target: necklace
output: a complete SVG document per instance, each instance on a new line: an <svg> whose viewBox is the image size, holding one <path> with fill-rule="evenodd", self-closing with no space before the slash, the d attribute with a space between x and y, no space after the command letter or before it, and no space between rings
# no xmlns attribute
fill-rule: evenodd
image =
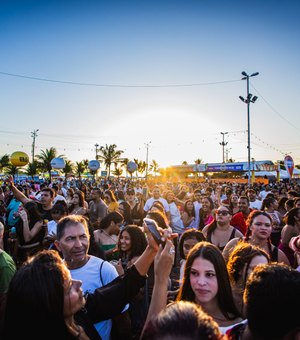
<svg viewBox="0 0 300 340"><path fill-rule="evenodd" d="M100 233L102 233L112 240L113 240L115 244L116 240L109 234L104 230L102 229L101 228Z"/></svg>
<svg viewBox="0 0 300 340"><path fill-rule="evenodd" d="M78 208L74 210L73 208L73 213L71 213L76 215L81 209L81 207Z"/></svg>

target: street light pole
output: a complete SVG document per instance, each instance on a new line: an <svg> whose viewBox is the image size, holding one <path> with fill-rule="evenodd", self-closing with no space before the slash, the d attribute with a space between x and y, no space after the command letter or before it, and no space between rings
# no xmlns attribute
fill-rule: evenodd
<svg viewBox="0 0 300 340"><path fill-rule="evenodd" d="M258 76L259 72L256 72L250 75L248 75L244 70L241 74L244 76L241 80L247 80L247 96L245 100L242 96L238 96L243 102L247 104L247 113L248 141L248 146L247 144L248 152L248 184L249 188L251 184L251 174L250 165L251 159L250 134L250 103L254 103L258 98L257 96L253 96L253 98L251 93L249 93L249 78L254 76Z"/></svg>
<svg viewBox="0 0 300 340"><path fill-rule="evenodd" d="M148 156L149 150L148 152L149 146L149 145L151 142L151 141L147 143L145 143L146 149L146 173L145 178L147 181L148 173Z"/></svg>
<svg viewBox="0 0 300 340"><path fill-rule="evenodd" d="M99 144L96 143L94 146L95 146L95 155L96 153L95 159L98 160L98 150Z"/></svg>
<svg viewBox="0 0 300 340"><path fill-rule="evenodd" d="M223 141L219 143L222 147L223 151L223 163L225 163L225 155L224 148L228 143L227 141L225 144L224 140L224 136L229 133L227 132L220 132L223 136Z"/></svg>
<svg viewBox="0 0 300 340"><path fill-rule="evenodd" d="M35 129L32 133L31 131L31 137L33 138L32 149L32 163L34 163L35 151L35 140L37 136L37 132L40 130L38 128L36 131Z"/></svg>
<svg viewBox="0 0 300 340"><path fill-rule="evenodd" d="M232 148L231 148L227 148L225 152L226 152L226 162L228 162L229 158L228 156L231 149L232 151Z"/></svg>

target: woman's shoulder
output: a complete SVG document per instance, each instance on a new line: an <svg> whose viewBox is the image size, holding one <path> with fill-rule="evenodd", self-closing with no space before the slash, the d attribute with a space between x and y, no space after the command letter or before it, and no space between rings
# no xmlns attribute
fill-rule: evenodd
<svg viewBox="0 0 300 340"><path fill-rule="evenodd" d="M239 243L237 242L244 241L244 235L236 228L232 226L233 229L230 230L235 230L235 234L236 236L227 243L231 242L230 243L232 244Z"/></svg>
<svg viewBox="0 0 300 340"><path fill-rule="evenodd" d="M206 235L208 231L209 227L209 225L208 225L204 226L204 228L202 229L202 233Z"/></svg>
<svg viewBox="0 0 300 340"><path fill-rule="evenodd" d="M236 240L236 239L240 240L243 239L243 235L244 236L241 231L234 227L235 226L229 226L233 229L230 229L233 231L234 229L234 238L231 240Z"/></svg>

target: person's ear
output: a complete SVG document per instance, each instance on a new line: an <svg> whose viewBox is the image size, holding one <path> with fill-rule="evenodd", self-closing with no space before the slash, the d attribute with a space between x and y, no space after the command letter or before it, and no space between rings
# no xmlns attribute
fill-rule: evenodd
<svg viewBox="0 0 300 340"><path fill-rule="evenodd" d="M55 247L60 251L61 251L60 242L57 240L55 240L54 243Z"/></svg>

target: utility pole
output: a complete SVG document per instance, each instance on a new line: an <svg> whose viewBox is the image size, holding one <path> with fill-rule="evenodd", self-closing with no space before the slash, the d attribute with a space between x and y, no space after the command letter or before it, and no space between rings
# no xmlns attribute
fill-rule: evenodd
<svg viewBox="0 0 300 340"><path fill-rule="evenodd" d="M246 80L247 88L247 95L246 99L241 96L238 97L243 101L243 102L247 104L247 116L248 136L248 141L247 145L248 151L248 184L249 188L251 184L251 171L250 167L251 157L251 153L250 134L250 103L255 103L255 101L259 98L256 96L252 96L252 95L249 91L249 78L255 76L259 75L259 72L251 73L253 74L249 75L244 71L241 73L243 76L242 80Z"/></svg>
<svg viewBox="0 0 300 340"><path fill-rule="evenodd" d="M98 150L99 144L96 143L94 146L95 146L95 159L98 160Z"/></svg>
<svg viewBox="0 0 300 340"><path fill-rule="evenodd" d="M224 137L225 135L229 133L227 132L221 132L221 133L223 137L223 141L219 143L222 147L223 151L223 163L225 163L225 155L224 148L228 143L227 141L225 144Z"/></svg>
<svg viewBox="0 0 300 340"><path fill-rule="evenodd" d="M229 157L228 156L231 149L232 151L232 148L226 148L225 152L226 154L226 162L228 162Z"/></svg>
<svg viewBox="0 0 300 340"><path fill-rule="evenodd" d="M33 138L32 147L32 163L34 162L35 152L35 140L37 136L37 132L40 130L38 129L35 130L31 132L31 137Z"/></svg>
<svg viewBox="0 0 300 340"><path fill-rule="evenodd" d="M147 143L144 143L146 147L146 174L145 178L147 181L148 173L148 157L149 149L149 145L151 142L151 141Z"/></svg>

